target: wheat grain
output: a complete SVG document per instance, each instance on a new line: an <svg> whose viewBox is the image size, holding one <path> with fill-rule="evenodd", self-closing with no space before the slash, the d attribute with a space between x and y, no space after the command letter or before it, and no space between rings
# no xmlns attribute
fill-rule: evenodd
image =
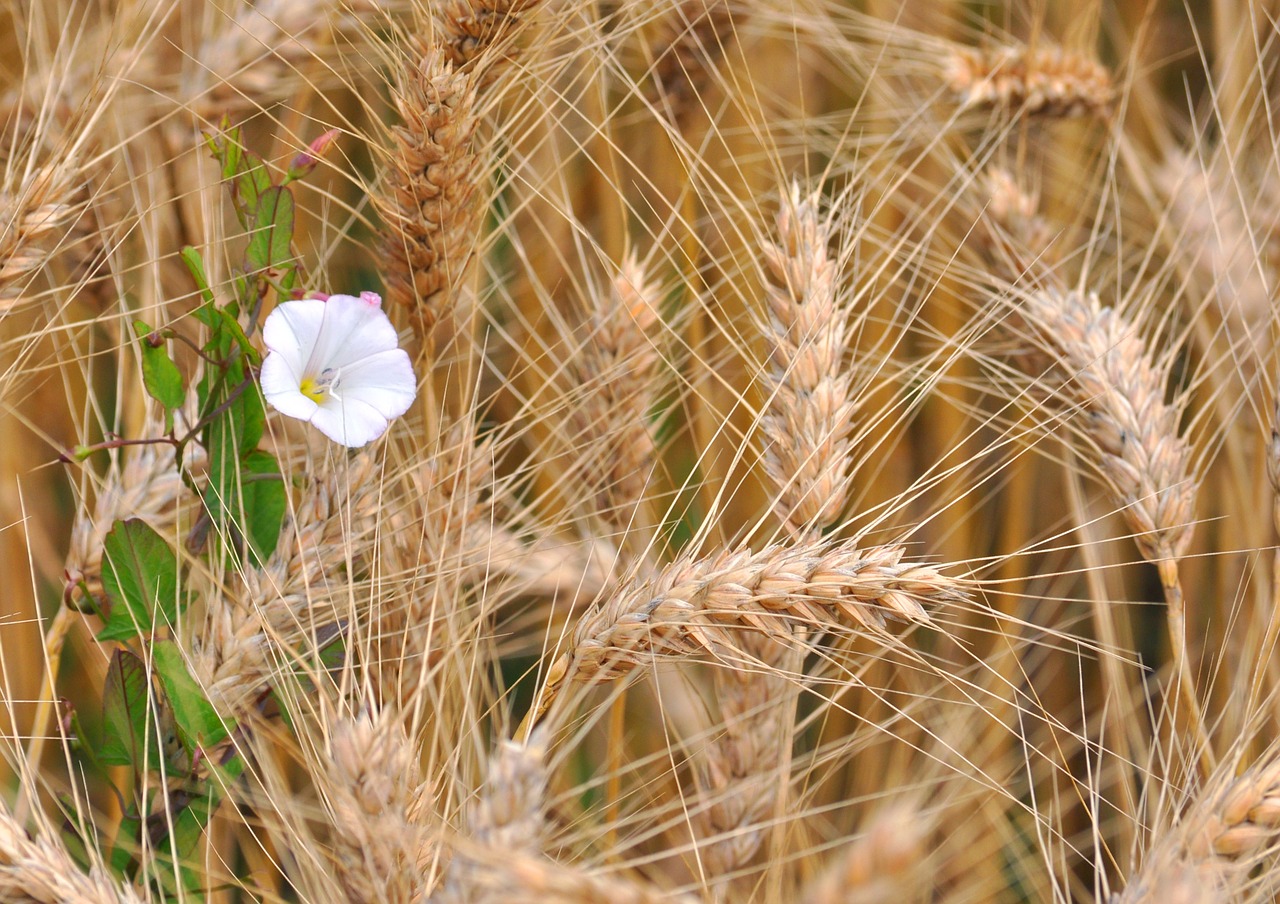
<svg viewBox="0 0 1280 904"><path fill-rule="evenodd" d="M804 889L800 899L807 904L897 904L909 900L927 881L920 868L926 857L927 822L915 808L903 804L890 807L873 818L863 834L836 854L835 861L826 873Z"/></svg>

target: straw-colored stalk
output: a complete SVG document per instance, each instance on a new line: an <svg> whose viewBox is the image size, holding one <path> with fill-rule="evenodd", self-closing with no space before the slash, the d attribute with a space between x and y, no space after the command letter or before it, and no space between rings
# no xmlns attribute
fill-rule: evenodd
<svg viewBox="0 0 1280 904"><path fill-rule="evenodd" d="M1102 306L1096 295L1073 291L1042 290L1028 295L1022 313L1039 334L1063 379L1062 393L1085 413L1084 430L1097 451L1099 468L1121 510L1143 557L1157 566L1164 591L1174 670L1192 731L1208 764L1212 758L1188 660L1184 597L1177 563L1191 541L1198 477L1193 467L1191 447L1180 433L1180 408L1165 402L1169 364L1153 358L1136 326L1115 309Z"/></svg>
<svg viewBox="0 0 1280 904"><path fill-rule="evenodd" d="M349 460L341 459L330 472L319 474L307 488L285 524L275 551L261 569L248 568L240 575L227 577L233 585L231 592L205 593L203 618L192 623L188 647L193 672L218 712L237 717L270 685L278 668L297 654L297 647L333 638L338 625L349 618L347 588L352 575L340 573L352 563L359 563L370 544L378 513L380 488L376 458L365 450Z"/></svg>
<svg viewBox="0 0 1280 904"><path fill-rule="evenodd" d="M93 866L87 873L81 869L66 849L54 839L48 827L32 838L0 801L0 899L15 904L141 904L143 899L130 888L119 884L109 876L102 866Z"/></svg>
<svg viewBox="0 0 1280 904"><path fill-rule="evenodd" d="M701 558L685 554L653 576L630 582L582 618L573 633L569 649L550 668L541 708L544 712L560 689L570 683L614 680L658 659L709 654L728 663L742 663L741 640L744 632L758 632L787 643L795 626L841 630L848 626L893 641L885 629L887 619L925 624L931 620L924 606L964 602L971 589L964 580L943 574L937 567L902 561L904 549L893 545L860 549L853 541L772 545L758 552L746 550L725 551Z"/></svg>
<svg viewBox="0 0 1280 904"><path fill-rule="evenodd" d="M1260 900L1273 893L1280 882L1273 869L1261 872L1255 884L1248 878L1250 871L1275 854L1276 841L1280 839L1280 758L1273 754L1244 771L1239 777L1212 781L1207 792L1194 802L1179 823L1152 845L1142 868L1117 898L1117 904L1165 903L1171 900L1232 900L1239 883L1251 882L1249 891Z"/></svg>
<svg viewBox="0 0 1280 904"><path fill-rule="evenodd" d="M407 735L402 721L392 708L334 720L329 727L328 763L316 765L322 796L333 824L330 851L338 878L352 904L406 904L420 899L423 876L420 864L426 860L426 834L419 821L424 788L419 772L419 751Z"/></svg>
<svg viewBox="0 0 1280 904"><path fill-rule="evenodd" d="M544 811L547 780L545 739L536 731L527 743L502 742L490 757L483 783L477 791L466 818L465 841L451 861L440 900L444 902L506 901L501 891L487 887L486 875L513 853L535 857L542 855L548 828Z"/></svg>
<svg viewBox="0 0 1280 904"><path fill-rule="evenodd" d="M656 335L659 324L659 295L636 258L628 256L621 264L608 293L597 293L590 320L590 330L573 362L575 392L581 399L571 406L568 430L579 465L574 472L592 506L592 513L603 522L603 535L613 537L638 536L641 550L647 545L641 508L655 461L655 437L648 416L657 395L656 369L661 357Z"/></svg>
<svg viewBox="0 0 1280 904"><path fill-rule="evenodd" d="M1015 114L1063 117L1105 114L1113 98L1112 80L1109 71L1095 59L1056 46L1019 47L955 48L946 61L945 81L961 108L994 107Z"/></svg>

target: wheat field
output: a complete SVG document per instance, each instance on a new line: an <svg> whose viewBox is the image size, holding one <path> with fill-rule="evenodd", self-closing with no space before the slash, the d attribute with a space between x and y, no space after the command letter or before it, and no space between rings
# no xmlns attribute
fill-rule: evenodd
<svg viewBox="0 0 1280 904"><path fill-rule="evenodd" d="M0 0L0 900L18 902L843 902L1266 902L1280 895L1280 320L1280 5L1272 0L899 2L891 0ZM404 403L370 414L360 439L323 421L396 391ZM308 357L297 323L351 318Z"/></svg>

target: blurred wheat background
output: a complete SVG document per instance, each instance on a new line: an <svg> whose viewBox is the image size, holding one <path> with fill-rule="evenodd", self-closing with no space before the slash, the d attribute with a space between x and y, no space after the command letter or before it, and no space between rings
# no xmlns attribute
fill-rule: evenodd
<svg viewBox="0 0 1280 904"><path fill-rule="evenodd" d="M1276 284L1280 265L1280 5L1268 0L962 2L932 0L1 0L0 11L0 896L3 901L594 902L1266 902L1280 893L1280 598ZM351 451L272 411L228 460L210 422L251 402L260 318L288 297L379 291L420 381L416 406L373 445ZM229 153L251 161L297 213L266 223L288 259L255 257L257 222ZM135 625L122 543L143 537L168 578L140 589L157 606ZM251 401L205 404L221 340L241 362ZM161 405L155 367L180 373L186 396Z"/></svg>

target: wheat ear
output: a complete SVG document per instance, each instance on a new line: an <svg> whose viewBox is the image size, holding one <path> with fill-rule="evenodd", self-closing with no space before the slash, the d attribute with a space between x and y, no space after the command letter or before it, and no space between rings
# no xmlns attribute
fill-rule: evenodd
<svg viewBox="0 0 1280 904"><path fill-rule="evenodd" d="M327 765L316 770L323 778L322 795L332 820L331 854L338 877L351 902L402 904L420 900L421 870L425 834L417 819L422 805L423 783L419 774L419 751L407 736L402 720L391 707L333 720L329 732Z"/></svg>
<svg viewBox="0 0 1280 904"><path fill-rule="evenodd" d="M81 870L70 854L45 831L31 838L4 804L0 801L0 897L15 904L141 904L143 899L129 887L119 885L100 867L93 867L87 873Z"/></svg>
<svg viewBox="0 0 1280 904"><path fill-rule="evenodd" d="M615 680L657 658L709 654L735 662L743 630L761 632L785 641L794 625L839 629L845 625L884 636L885 618L921 623L931 620L924 606L963 602L971 589L964 580L946 575L933 566L901 561L905 550L895 545L861 549L852 541L837 543L817 542L785 546L770 546L758 552L747 550L724 551L704 558L685 554L652 577L631 582L584 616L574 630L570 647L550 668L539 712L544 712L560 688L568 683Z"/></svg>
<svg viewBox="0 0 1280 904"><path fill-rule="evenodd" d="M392 154L387 179L391 196L377 198L388 232L384 244L389 263L386 274L388 300L414 306L429 331L464 283L475 248L483 205L477 196L482 176L473 140L477 126L476 93L472 77L456 69L441 52L428 51L407 75L395 99L403 124L393 129L398 147Z"/></svg>
<svg viewBox="0 0 1280 904"><path fill-rule="evenodd" d="M1197 697L1187 653L1184 597L1177 563L1191 540L1198 479L1192 464L1192 449L1179 430L1180 410L1164 400L1169 380L1168 365L1154 361L1136 327L1115 309L1102 306L1095 294L1046 290L1028 295L1025 314L1064 373L1064 391L1087 415L1085 430L1098 452L1100 468L1144 558L1157 566L1164 591L1174 670L1181 689L1180 695L1207 769L1212 769L1212 752Z"/></svg>
<svg viewBox="0 0 1280 904"><path fill-rule="evenodd" d="M463 902L505 899L501 893L486 888L486 874L513 853L536 857L542 854L547 827L544 813L547 778L545 741L542 733L536 732L526 743L504 741L490 757L484 780L467 815L465 836L467 844L457 852L449 867L441 900ZM480 851L468 854L473 845Z"/></svg>
<svg viewBox="0 0 1280 904"><path fill-rule="evenodd" d="M825 874L814 880L804 889L800 899L805 904L895 904L911 898L926 882L919 869L926 858L927 821L916 808L897 804L876 815L864 832L835 856L835 861Z"/></svg>
<svg viewBox="0 0 1280 904"><path fill-rule="evenodd" d="M1280 758L1273 754L1227 782L1215 781L1164 839L1159 840L1145 859L1144 867L1116 900L1121 904L1144 902L1164 902L1177 897L1180 889L1216 895L1213 899L1206 894L1201 899L1225 900L1233 881L1243 881L1264 856L1273 853L1280 837ZM1279 882L1272 871L1259 879L1272 892Z"/></svg>
<svg viewBox="0 0 1280 904"><path fill-rule="evenodd" d="M653 59L653 80L659 95L657 102L671 121L683 127L699 106L717 65L734 35L734 18L727 0L681 0L668 14L651 52Z"/></svg>
<svg viewBox="0 0 1280 904"><path fill-rule="evenodd" d="M50 257L49 245L62 236L81 208L74 198L83 183L83 174L73 162L41 165L6 182L0 189L0 313L16 304L27 281Z"/></svg>
<svg viewBox="0 0 1280 904"><path fill-rule="evenodd" d="M639 520L646 487L655 463L655 438L647 417L656 399L656 370L660 357L657 339L659 294L638 261L629 254L621 264L608 293L597 293L590 321L590 333L574 361L575 385L583 388L581 401L572 407L569 426L575 453L581 463L576 473L592 503L593 514L602 519L606 536L629 537L648 526ZM647 544L642 535L633 546L644 548Z"/></svg>
<svg viewBox="0 0 1280 904"><path fill-rule="evenodd" d="M783 198L774 236L762 241L761 251L766 270L765 289L770 318L762 329L771 347L768 402L761 424L765 470L776 494L774 509L787 534L795 541L813 541L844 512L850 482L855 409L853 375L843 362L852 336L851 315L840 297L838 263L829 256L832 221L821 214L819 196L802 197L797 184ZM718 668L713 675L724 733L713 739L699 776L710 803L702 818L707 842L699 851L712 877L730 876L753 856L766 836L758 827L778 811L785 810L789 775L788 758L798 691L793 677L803 660L803 647L771 633L744 632L737 641L754 668Z"/></svg>
<svg viewBox="0 0 1280 904"><path fill-rule="evenodd" d="M961 107L994 107L1009 113L1066 117L1088 114L1099 115L1107 111L1114 95L1109 71L1094 59L1062 48L1020 46L1016 47L955 48L946 61L945 82Z"/></svg>

